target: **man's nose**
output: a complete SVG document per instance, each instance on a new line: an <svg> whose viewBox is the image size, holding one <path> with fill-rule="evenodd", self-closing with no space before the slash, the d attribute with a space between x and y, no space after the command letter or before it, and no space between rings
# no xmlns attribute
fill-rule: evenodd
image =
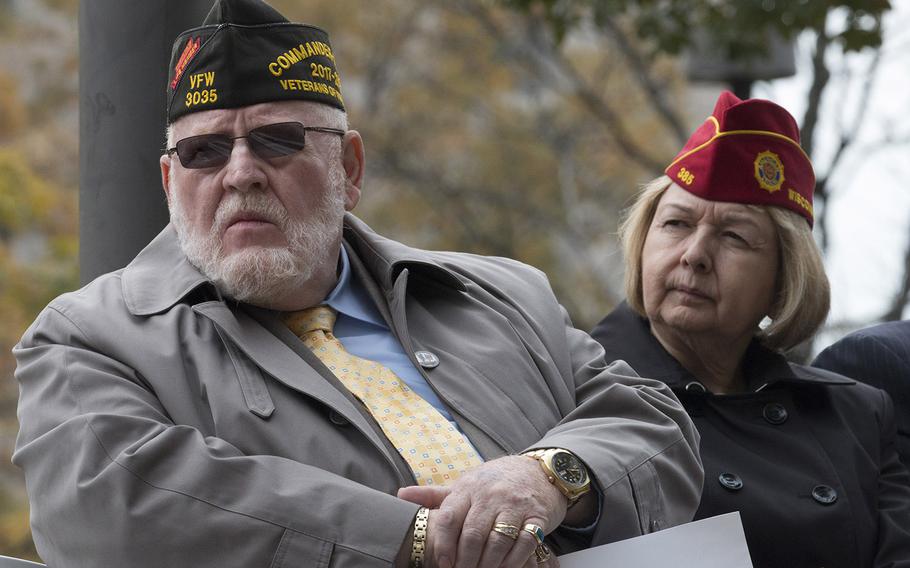
<svg viewBox="0 0 910 568"><path fill-rule="evenodd" d="M267 178L263 168L264 164L262 159L253 152L248 142L244 137L234 140L229 160L224 166L225 170L223 181L224 189L244 192L265 189L267 182Z"/></svg>

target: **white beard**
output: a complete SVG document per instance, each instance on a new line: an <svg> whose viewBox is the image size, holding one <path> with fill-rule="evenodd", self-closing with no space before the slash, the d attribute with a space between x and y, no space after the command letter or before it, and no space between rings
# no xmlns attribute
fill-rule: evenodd
<svg viewBox="0 0 910 568"><path fill-rule="evenodd" d="M270 307L305 287L320 269L334 270L337 263L337 244L341 240L342 218L345 210L343 193L344 177L341 168L330 173L331 189L305 222L291 218L280 202L269 194L260 191L240 192L228 192L218 206L213 224L208 233L193 230L177 191L170 207L170 218L178 237L181 248L189 261L214 283L221 293L230 298L263 307ZM289 244L285 247L249 247L225 256L221 236L229 219L238 212L255 213L276 225L285 235Z"/></svg>

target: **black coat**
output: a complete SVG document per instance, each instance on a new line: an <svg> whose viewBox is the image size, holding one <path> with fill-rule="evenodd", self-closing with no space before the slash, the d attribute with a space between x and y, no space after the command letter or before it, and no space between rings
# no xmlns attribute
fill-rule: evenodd
<svg viewBox="0 0 910 568"><path fill-rule="evenodd" d="M605 347L607 360L624 359L642 376L659 379L671 386L686 408L702 436L700 449L705 470L705 483L697 519L739 510L755 568L805 567L844 568L875 567L910 567L910 475L899 461L894 447L895 431L892 402L883 391L830 372L788 363L782 356L753 343L746 354L745 371L750 393L717 396L705 391L697 379L666 352L650 332L648 321L638 316L624 303L598 324L591 334Z"/></svg>
<svg viewBox="0 0 910 568"><path fill-rule="evenodd" d="M895 404L898 436L897 441L898 452L904 465L910 468L910 321L897 321L873 326L850 334L821 352L812 365L842 374L882 389L889 393Z"/></svg>

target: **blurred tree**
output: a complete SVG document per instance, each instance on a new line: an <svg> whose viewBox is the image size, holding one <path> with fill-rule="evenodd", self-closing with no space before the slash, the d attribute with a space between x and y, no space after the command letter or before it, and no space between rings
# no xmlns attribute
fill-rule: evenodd
<svg viewBox="0 0 910 568"><path fill-rule="evenodd" d="M605 39L593 36L556 45L544 19L525 15L481 0L425 1L388 0L378 12L358 3L276 2L291 17L329 27L340 62L344 89L353 126L361 130L367 142L368 176L365 200L357 212L380 231L421 246L515 257L547 271L558 295L580 327L589 325L618 300L622 272L614 234L619 209L676 144L665 136L656 110L639 102L644 95L623 55ZM661 86L671 95L684 86L672 59L654 58L663 76Z"/></svg>
<svg viewBox="0 0 910 568"><path fill-rule="evenodd" d="M77 251L77 196L76 187L78 160L76 121L77 88L74 14L78 2L61 0L35 3L1 3L0 49L7 55L0 64L0 321L4 322L0 332L0 402L0 554L38 560L29 530L28 509L21 472L9 463L17 429L15 410L18 391L13 375L14 364L10 350L40 310L54 297L78 284Z"/></svg>
<svg viewBox="0 0 910 568"><path fill-rule="evenodd" d="M702 29L732 57L761 57L770 29L787 38L805 30L822 30L824 49L874 49L881 44L881 14L890 7L886 0L867 2L688 1L634 0L431 0L417 4L404 0L389 0L382 11L370 10L366 3L276 2L291 17L328 26L340 57L350 115L367 140L369 185L360 213L379 230L430 248L454 248L518 258L546 270L578 326L587 327L621 298L621 263L614 234L619 212L639 183L658 175L701 118L686 114L686 82L676 57ZM825 78L818 72L808 99L803 140L811 151ZM819 167L818 203L824 204L831 164ZM825 244L826 208L819 206L819 232ZM827 23L834 12L843 23L836 31ZM824 50L814 58L825 71Z"/></svg>
<svg viewBox="0 0 910 568"><path fill-rule="evenodd" d="M64 14L71 17L75 17L78 14L79 0L41 0L45 5L56 12Z"/></svg>
<svg viewBox="0 0 910 568"><path fill-rule="evenodd" d="M830 13L838 10L845 15L846 25L836 33L829 35L828 40L839 43L844 49L853 51L881 45L881 16L892 7L889 0L717 0L713 1L697 0L499 0L504 4L520 12L537 14L547 21L557 41L562 41L568 33L590 23L609 34L617 18L625 19L649 48L646 55L653 56L660 53L680 54L684 49L692 46L698 35L705 34L711 38L711 42L733 59L755 56L765 52L769 29L777 32L780 37L791 38L804 31L823 29Z"/></svg>
<svg viewBox="0 0 910 568"><path fill-rule="evenodd" d="M75 286L78 281L76 213L76 195L73 188L57 187L37 175L29 165L26 155L18 149L0 146L0 319L3 323L0 333L0 374L4 379L0 386L0 505L0 552L37 559L30 537L26 502L20 471L13 469L9 462L17 426L15 415L17 388L12 376L15 365L10 350L37 314L53 297Z"/></svg>
<svg viewBox="0 0 910 568"><path fill-rule="evenodd" d="M369 186L360 214L380 230L424 246L463 249L518 258L544 269L578 325L586 328L621 297L621 264L614 236L618 213L638 184L658 174L702 118L687 114L686 81L677 56L702 34L733 58L763 57L769 30L786 39L803 32L813 39L812 74L801 119L803 143L814 156L817 174L817 233L824 249L827 245L830 182L843 157L853 150L876 67L856 79L865 83L864 95L855 98L855 112L844 112L836 152L816 152L820 110L824 97L841 97L830 85L830 76L845 73L845 54L879 52L882 40L882 15L891 8L888 1L825 0L820 2L660 0L462 0L414 2L389 0L379 12L362 2L328 5L317 2L286 2L282 7L296 18L329 26L340 55L351 120L367 136Z"/></svg>
<svg viewBox="0 0 910 568"><path fill-rule="evenodd" d="M880 48L882 41L882 15L891 8L889 0L837 0L784 2L775 0L721 0L714 2L694 0L500 0L521 13L535 14L546 20L555 38L560 42L571 30L586 29L614 38L615 43L628 46L624 50L630 59L648 61L661 54L678 54L695 45L701 35L707 35L710 44L721 50L731 59L746 59L763 56L767 51L768 32L773 31L777 37L792 38L805 30L815 35L815 48L812 58L812 81L802 122L802 143L808 154L813 155L821 100L831 77L830 51L837 50L843 53ZM663 109L666 96L658 90L653 76L645 66L637 66L637 79L644 85L654 105ZM831 166L821 169L815 195L822 205L828 196L828 174L851 142L845 138ZM670 112L662 112L667 127L681 141L685 140L687 131L679 129L680 121ZM641 42L639 50L630 45L622 26L635 31ZM818 220L822 247L826 242L826 212L822 210ZM875 75L873 67L866 79ZM832 18L840 23L836 26L831 24Z"/></svg>
<svg viewBox="0 0 910 568"><path fill-rule="evenodd" d="M672 106L660 72L655 72L654 62L670 54L679 54L705 40L732 59L745 60L766 55L768 37L793 38L799 34L811 40L810 60L811 74L801 121L802 145L813 158L816 171L816 234L824 252L829 246L829 208L825 205L838 185L834 181L850 158L894 147L902 141L894 139L891 128L876 141L859 144L859 134L866 119L882 54L883 17L891 8L890 0L825 0L821 1L737 0L513 0L499 0L501 4L529 17L544 19L555 42L568 45L575 36L610 38L632 68L632 78L639 83L645 96L637 103L651 106L663 122L662 130L679 143L686 139L688 129ZM903 260L903 270L895 280L895 293L879 320L900 319L910 298L910 243ZM831 132L833 122L836 139L833 150L819 148L820 131ZM592 118L601 118L605 129L615 129L615 113L592 113ZM870 322L829 322L831 329L851 329ZM616 104L613 97L588 102L591 110ZM855 56L860 52L869 63L862 72L855 72ZM822 109L826 100L837 109L828 114L827 124L822 124ZM811 346L805 345L793 357L805 358ZM630 160L640 156L636 147L626 150ZM838 86L832 86L832 77L846 77ZM653 173L658 173L662 167L654 167Z"/></svg>

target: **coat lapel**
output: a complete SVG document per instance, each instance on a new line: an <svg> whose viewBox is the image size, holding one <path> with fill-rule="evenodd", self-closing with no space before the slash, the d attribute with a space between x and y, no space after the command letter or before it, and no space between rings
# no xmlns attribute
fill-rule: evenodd
<svg viewBox="0 0 910 568"><path fill-rule="evenodd" d="M191 303L195 312L211 320L218 328L222 336L231 342L262 371L288 387L319 401L342 416L358 429L401 471L402 460L362 409L359 403L303 344L298 341L269 311L250 307L230 308L210 281L188 262L182 251L173 227L169 225L123 270L122 283L124 296L132 315L147 316L163 312L192 295ZM371 293L385 316L406 329L403 305L391 306L399 311L399 318L392 317L385 303L390 299L405 297L407 275L398 283L398 276L406 269L454 290L465 292L465 285L455 273L439 264L432 255L378 235L355 216L346 213L344 237L349 251L362 262L361 267L375 283ZM493 454L502 452L493 441L485 453ZM459 415L461 425L465 419Z"/></svg>
<svg viewBox="0 0 910 568"><path fill-rule="evenodd" d="M232 311L222 302L206 302L193 307L194 311L209 319L252 361L264 372L285 385L319 401L342 416L357 428L385 453L386 444L377 435L374 429L356 406L354 401L338 389L317 370L323 368L322 362L306 349L297 352L281 341L276 341L275 335L244 311Z"/></svg>

